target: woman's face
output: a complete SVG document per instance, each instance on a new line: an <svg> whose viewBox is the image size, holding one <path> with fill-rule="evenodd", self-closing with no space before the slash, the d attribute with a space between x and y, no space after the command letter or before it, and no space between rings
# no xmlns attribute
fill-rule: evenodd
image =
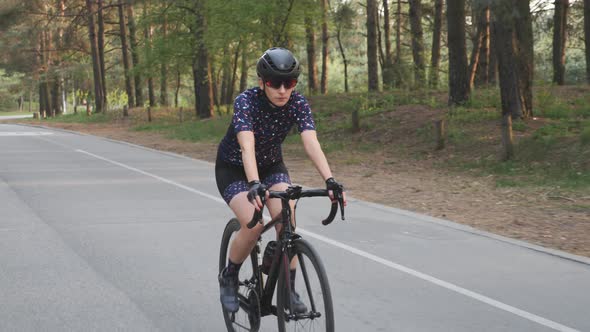
<svg viewBox="0 0 590 332"><path fill-rule="evenodd" d="M266 85L262 79L259 79L259 84L261 89L264 90L266 95L270 102L276 106L281 107L285 105L289 101L291 94L295 87L287 88L286 89L285 84L281 84L279 88L273 88L272 86Z"/></svg>

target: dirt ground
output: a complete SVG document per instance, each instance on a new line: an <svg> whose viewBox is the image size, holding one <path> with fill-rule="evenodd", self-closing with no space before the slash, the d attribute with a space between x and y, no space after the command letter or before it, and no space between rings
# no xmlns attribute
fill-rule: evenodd
<svg viewBox="0 0 590 332"><path fill-rule="evenodd" d="M357 163L331 162L335 177L346 185L348 196L449 220L474 227L482 230L579 255L590 257L590 211L584 207L590 203L590 197L571 197L561 191L517 188L496 188L494 179L447 173L435 168L427 162L394 159L376 152L369 155L357 156ZM168 151L212 162L215 158L216 144L208 143L194 143L166 138L157 133L130 131L127 124L63 124L43 122L46 125L116 139L160 150ZM312 165L297 148L288 147L284 154L294 182L310 186L323 186L322 182ZM349 153L341 152L328 155L331 161L341 161L351 157Z"/></svg>

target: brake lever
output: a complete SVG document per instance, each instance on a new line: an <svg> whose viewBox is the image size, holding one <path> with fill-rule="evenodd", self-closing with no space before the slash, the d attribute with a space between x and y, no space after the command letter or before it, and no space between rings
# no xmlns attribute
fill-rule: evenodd
<svg viewBox="0 0 590 332"><path fill-rule="evenodd" d="M341 215L341 220L345 220L344 209L344 200L343 195L344 194L340 193L338 195L338 203L340 207Z"/></svg>
<svg viewBox="0 0 590 332"><path fill-rule="evenodd" d="M339 205L340 207L341 215L341 219L345 221L344 212L344 201L342 192L338 192L340 193L335 193L336 197L336 201L332 203L331 210L329 216L324 220L322 222L323 225L327 225L331 223L334 219L336 215L338 208Z"/></svg>
<svg viewBox="0 0 590 332"><path fill-rule="evenodd" d="M260 196L263 205L261 209L259 211L255 209L252 220L247 224L248 229L250 229L254 227L257 223L263 224L263 211L265 206L265 202L266 200L265 196Z"/></svg>

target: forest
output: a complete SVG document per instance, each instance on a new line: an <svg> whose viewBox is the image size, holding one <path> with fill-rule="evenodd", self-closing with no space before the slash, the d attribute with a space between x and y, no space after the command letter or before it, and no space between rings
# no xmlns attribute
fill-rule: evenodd
<svg viewBox="0 0 590 332"><path fill-rule="evenodd" d="M310 96L346 94L424 91L446 92L446 107L453 108L472 102L474 91L499 90L503 155L506 160L513 157L512 122L535 117L534 88L540 86L584 85L590 83L590 0L535 0L531 1L501 0L368 0L364 1L294 0L251 1L235 0L164 0L50 0L8 0L0 4L0 68L2 75L0 87L0 111L29 110L52 118L84 106L94 114L135 108L180 107L193 109L196 119L206 119L220 113L223 105L230 105L237 94L256 83L255 62L264 50L273 46L288 47L298 56L304 69L297 88Z"/></svg>

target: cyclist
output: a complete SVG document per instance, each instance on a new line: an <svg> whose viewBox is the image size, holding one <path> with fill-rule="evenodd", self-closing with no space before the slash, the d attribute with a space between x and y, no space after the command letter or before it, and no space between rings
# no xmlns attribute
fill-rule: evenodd
<svg viewBox="0 0 590 332"><path fill-rule="evenodd" d="M291 183L287 168L283 162L281 145L293 125L297 125L305 151L319 173L325 181L331 200L335 200L334 191L340 191L346 204L345 194L332 175L330 167L318 141L310 107L306 99L294 90L301 70L299 62L288 49L275 47L269 49L258 59L257 66L259 87L246 90L235 99L233 117L226 134L219 145L215 168L217 185L220 193L240 222L241 227L231 244L227 265L219 275L220 289L220 299L226 311L235 312L239 309L237 294L239 269L255 245L262 229L260 224L249 230L245 225L251 220L255 210L259 211L263 206L261 197L267 198L268 194L267 190L284 191ZM307 312L306 307L294 290L295 271L297 262L293 260L290 265L292 290L291 295L291 303L296 312ZM277 199L269 199L266 204L273 219L281 210L281 202Z"/></svg>

